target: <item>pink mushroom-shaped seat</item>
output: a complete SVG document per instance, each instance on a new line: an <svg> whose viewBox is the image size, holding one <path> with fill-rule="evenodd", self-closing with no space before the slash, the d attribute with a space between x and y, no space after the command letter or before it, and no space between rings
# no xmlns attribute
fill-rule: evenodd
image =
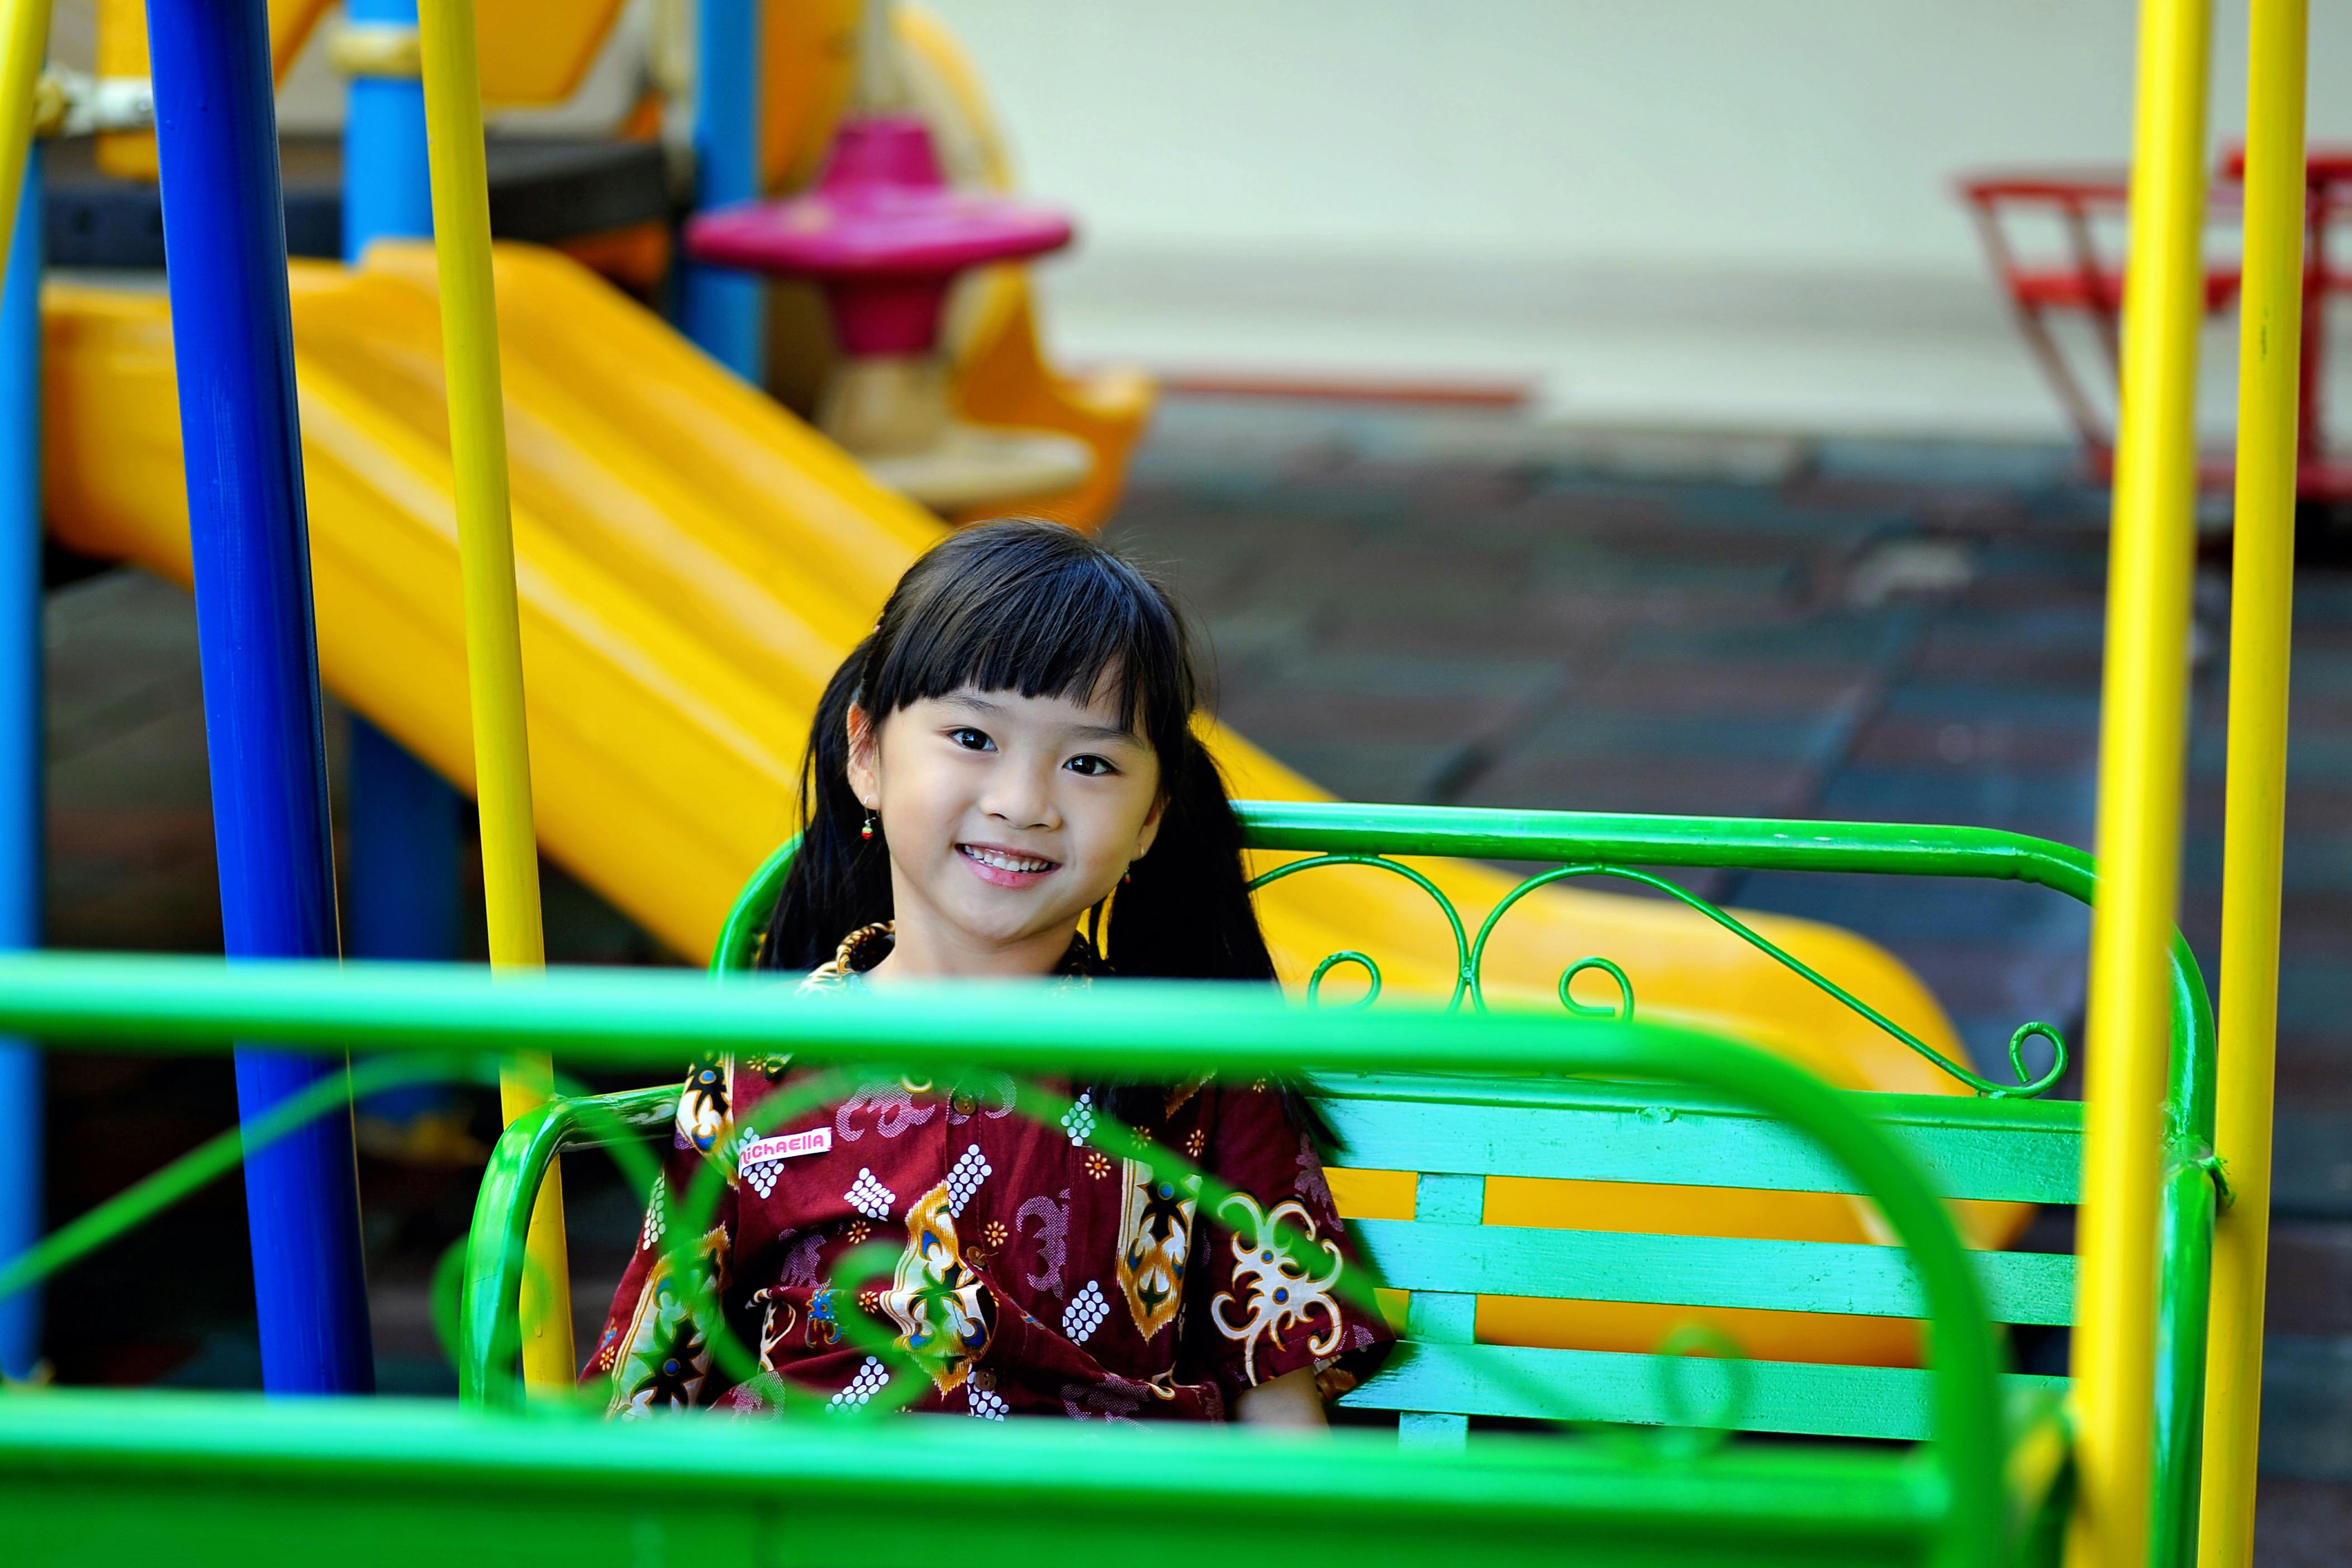
<svg viewBox="0 0 2352 1568"><path fill-rule="evenodd" d="M699 216L687 226L687 250L697 261L777 277L809 279L824 288L843 360L827 389L819 423L886 481L926 504L949 511L1052 493L1081 483L1093 459L1082 444L1044 432L982 432L954 424L948 414L945 373L939 353L944 306L956 279L975 267L1031 258L1066 247L1074 235L1069 217L1052 209L947 185L928 126L909 114L875 114L845 120L815 188L793 199L740 205Z"/></svg>
<svg viewBox="0 0 2352 1568"><path fill-rule="evenodd" d="M1074 235L1069 217L1054 210L983 193L957 192L945 183L927 125L910 115L884 115L851 120L843 125L817 185L806 195L782 201L743 204L699 216L688 226L687 247L698 261L773 276L810 278L825 287L843 349L853 355L921 353L936 347L945 294L957 277L974 267L1030 258L1066 247Z"/></svg>

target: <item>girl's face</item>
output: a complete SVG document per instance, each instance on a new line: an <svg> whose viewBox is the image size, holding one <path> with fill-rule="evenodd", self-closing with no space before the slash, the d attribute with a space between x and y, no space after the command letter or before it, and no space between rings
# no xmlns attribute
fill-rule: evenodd
<svg viewBox="0 0 2352 1568"><path fill-rule="evenodd" d="M890 857L898 943L885 965L898 974L1043 974L1060 960L1080 915L1108 895L1154 840L1162 810L1159 762L1148 741L1119 724L1114 688L1106 680L1089 702L963 689L940 698L919 700L876 723L859 708L851 710L849 781L857 798L881 819Z"/></svg>

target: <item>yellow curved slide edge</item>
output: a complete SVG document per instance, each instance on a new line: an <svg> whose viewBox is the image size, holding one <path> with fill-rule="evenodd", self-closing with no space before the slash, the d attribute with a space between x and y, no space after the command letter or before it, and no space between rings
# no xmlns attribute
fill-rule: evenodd
<svg viewBox="0 0 2352 1568"><path fill-rule="evenodd" d="M496 262L530 734L543 849L685 955L706 953L740 882L789 830L798 763L815 698L910 561L944 534L940 522L868 479L849 458L577 265L547 250L501 246ZM321 668L335 692L463 788L472 787L454 511L432 250L386 243L357 270L299 262L290 274ZM1936 1070L1805 983L1694 916L1661 902L1556 888L1525 900L1499 928L1487 969L1498 994L1548 1000L1565 963L1604 952L1633 974L1644 1015L1710 1025L1775 1049L1845 1086L1916 1093L1954 1089ZM163 297L54 284L45 297L47 517L64 543L188 582L188 539L168 316ZM1441 993L1451 984L1450 936L1426 896L1397 877L1349 868L1286 879L1263 895L1264 920L1287 980L1340 947L1378 955L1392 988ZM1844 1199L1496 1181L1487 1208L1495 1223L1880 1240ZM1931 995L1896 961L1855 935L1809 922L1756 914L1756 928L1948 1053L1960 1048ZM1916 1340L1903 1322L1713 1313L1755 1356L1907 1359ZM1494 1302L1482 1321L1497 1338L1648 1349L1664 1331L1662 1310L1610 1308L1587 1315ZM1214 743L1241 795L1321 799L1321 793L1237 736L1220 731ZM1510 883L1484 867L1431 861L1424 868L1474 923ZM1409 1183L1357 1177L1360 1212L1409 1209ZM2011 1234L2022 1211L1982 1205L1967 1217L1982 1243Z"/></svg>
<svg viewBox="0 0 2352 1568"><path fill-rule="evenodd" d="M816 176L840 117L849 103L855 79L861 0L763 0L761 19L760 154L762 185L772 195L796 190Z"/></svg>

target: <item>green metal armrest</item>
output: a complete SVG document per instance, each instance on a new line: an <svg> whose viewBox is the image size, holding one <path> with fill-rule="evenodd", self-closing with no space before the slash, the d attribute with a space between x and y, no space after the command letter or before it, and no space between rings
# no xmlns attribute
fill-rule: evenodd
<svg viewBox="0 0 2352 1568"><path fill-rule="evenodd" d="M625 1136L646 1137L668 1130L679 1092L675 1085L593 1097L554 1097L519 1118L499 1138L482 1179L468 1241L460 1318L458 1366L461 1399L477 1404L491 1400L488 1368L518 1366L520 1348L520 1296L524 1273L529 1220L548 1169L562 1152L605 1145Z"/></svg>

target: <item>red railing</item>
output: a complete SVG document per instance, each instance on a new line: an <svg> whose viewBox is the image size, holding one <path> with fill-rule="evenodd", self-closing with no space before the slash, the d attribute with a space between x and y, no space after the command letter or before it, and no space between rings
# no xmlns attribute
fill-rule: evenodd
<svg viewBox="0 0 2352 1568"><path fill-rule="evenodd" d="M1991 264L2011 303L2018 325L2084 448L2093 471L2104 479L2113 468L2112 394L2102 402L2093 388L2118 384L2124 277L2123 232L2128 197L2127 176L2118 171L1969 177L1959 183ZM2330 456L2326 432L2325 384L2327 309L2333 296L2352 291L2352 273L2332 269L2329 258L2330 227L2352 209L2352 150L2322 150L2308 157L2305 302L2302 353L2299 494L2308 500L2352 501L2352 458ZM2207 310L2218 313L2236 301L2240 279L2234 256L2209 262L2204 289ZM2243 153L2234 149L2223 159L2212 195L2217 219L2235 215ZM2056 327L2069 318L2087 323L2095 346L2088 353L2066 348ZM2209 489L2228 487L2231 466L2224 458L2200 465L2201 480ZM2023 230L2037 219L2047 233L2040 244L2025 244Z"/></svg>

